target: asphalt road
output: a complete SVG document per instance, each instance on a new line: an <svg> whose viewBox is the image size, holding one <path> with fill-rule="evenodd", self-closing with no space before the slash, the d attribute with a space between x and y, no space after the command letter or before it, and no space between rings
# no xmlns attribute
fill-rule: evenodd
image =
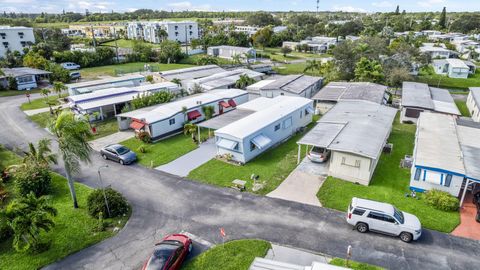
<svg viewBox="0 0 480 270"><path fill-rule="evenodd" d="M395 238L372 233L362 234L352 230L345 222L343 213L333 210L265 197L202 184L135 165L131 166L122 166L109 162L109 168L102 171L102 175L106 183L124 194L133 207L133 215L123 230L113 237L93 246L71 255L64 259L45 268L48 269L138 269L149 254L153 244L166 234L183 231L195 235L197 240L214 244L221 242L219 228L224 227L229 239L254 238L267 240L278 244L296 247L337 257L345 257L347 246L352 244L353 250L352 259L393 269L479 269L480 242L456 237L447 234L426 230L420 240L411 244L406 244ZM10 147L25 147L28 141L34 141L49 135L45 130L40 129L30 122L18 108L19 104L24 102L24 97L0 98L0 143ZM96 154L92 154L92 164L82 167L82 172L75 177L77 181L93 187L97 186L97 167L106 163ZM61 166L53 169L62 173Z"/></svg>

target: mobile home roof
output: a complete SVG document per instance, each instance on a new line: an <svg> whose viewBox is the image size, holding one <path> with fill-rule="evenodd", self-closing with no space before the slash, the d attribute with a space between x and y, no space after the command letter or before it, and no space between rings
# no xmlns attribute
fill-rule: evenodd
<svg viewBox="0 0 480 270"><path fill-rule="evenodd" d="M81 88L94 86L112 83L125 81L129 80L142 79L144 78L144 76L139 74L135 74L133 75L127 75L123 76L104 79L89 81L74 83L66 85L71 89L74 88Z"/></svg>
<svg viewBox="0 0 480 270"><path fill-rule="evenodd" d="M365 82L331 82L321 89L312 99L322 101L329 101L352 100L364 100L374 102L379 104L383 103L383 101L387 87L382 85L373 83Z"/></svg>

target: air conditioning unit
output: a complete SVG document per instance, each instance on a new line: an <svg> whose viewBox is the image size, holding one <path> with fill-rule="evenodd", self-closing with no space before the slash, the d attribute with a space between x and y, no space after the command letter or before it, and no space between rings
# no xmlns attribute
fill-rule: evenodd
<svg viewBox="0 0 480 270"><path fill-rule="evenodd" d="M383 151L385 153L386 153L390 154L393 150L393 145L392 143L388 143L384 146Z"/></svg>

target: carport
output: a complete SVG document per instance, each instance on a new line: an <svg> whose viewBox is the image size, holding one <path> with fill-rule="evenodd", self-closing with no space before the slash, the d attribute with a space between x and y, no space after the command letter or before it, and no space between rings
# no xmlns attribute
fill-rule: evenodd
<svg viewBox="0 0 480 270"><path fill-rule="evenodd" d="M298 146L298 151L297 164L300 164L301 158L302 146L305 146L306 155L308 154L309 148L318 147L327 149L341 131L346 125L346 123L326 122L317 122L316 126L313 128L303 137L297 142Z"/></svg>

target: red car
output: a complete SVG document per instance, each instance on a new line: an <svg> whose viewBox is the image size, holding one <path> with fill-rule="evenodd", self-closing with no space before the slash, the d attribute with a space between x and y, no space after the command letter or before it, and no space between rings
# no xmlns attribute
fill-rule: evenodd
<svg viewBox="0 0 480 270"><path fill-rule="evenodd" d="M179 234L173 234L167 236L160 242L156 244L153 252L149 259L144 263L142 270L179 270L183 262L186 257L191 251L193 247L191 239L185 235Z"/></svg>

